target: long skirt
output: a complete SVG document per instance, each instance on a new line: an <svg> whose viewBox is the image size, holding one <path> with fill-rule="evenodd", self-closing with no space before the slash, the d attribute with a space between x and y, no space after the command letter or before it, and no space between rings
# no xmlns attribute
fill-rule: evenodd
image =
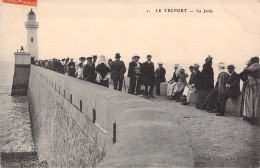
<svg viewBox="0 0 260 168"><path fill-rule="evenodd" d="M260 116L260 79L253 79L249 80L248 84L246 87L244 95L244 103L243 112L243 116L253 118L259 118Z"/></svg>
<svg viewBox="0 0 260 168"><path fill-rule="evenodd" d="M199 90L198 93L198 98L196 106L197 109L202 109L204 104L206 101L207 97L210 92L211 91L205 90L201 90L203 91Z"/></svg>
<svg viewBox="0 0 260 168"><path fill-rule="evenodd" d="M202 107L202 109L207 110L214 110L216 107L218 100L218 94L219 96L218 91L218 89L216 88L212 90L207 96L205 102Z"/></svg>
<svg viewBox="0 0 260 168"><path fill-rule="evenodd" d="M240 115L242 116L243 115L244 107L244 103L245 91L247 87L248 83L248 81L247 81L243 83L242 91L241 96L242 96L241 103Z"/></svg>
<svg viewBox="0 0 260 168"><path fill-rule="evenodd" d="M173 91L177 83L178 82L174 82L171 84L170 82L167 86L167 95L168 97L173 96Z"/></svg>

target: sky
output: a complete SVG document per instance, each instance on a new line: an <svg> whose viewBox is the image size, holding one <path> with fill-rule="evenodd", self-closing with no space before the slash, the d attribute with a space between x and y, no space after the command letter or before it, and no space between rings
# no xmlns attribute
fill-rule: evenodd
<svg viewBox="0 0 260 168"><path fill-rule="evenodd" d="M251 56L260 56L260 0L196 0L170 0L128 0L97 0L93 1L87 0L61 0L38 0L38 7L31 7L35 11L39 24L38 35L39 59L44 59L73 57L76 61L80 57L85 57L93 55L104 55L109 58L113 58L118 51L127 65L133 55L138 54L141 58L141 62L146 61L146 54L152 54L154 63L161 62L171 65L178 63L187 66L191 64L198 63L202 65L206 57L210 54L213 58L214 67L218 62L223 61L227 64L234 64L242 68L242 67ZM26 30L24 24L27 18L30 7L0 3L0 57L1 61L9 61L14 62L14 52L22 45L26 47ZM184 9L196 11L196 9L211 9L214 13L198 13L194 12L180 13L176 13L154 12L158 9L166 9Z"/></svg>

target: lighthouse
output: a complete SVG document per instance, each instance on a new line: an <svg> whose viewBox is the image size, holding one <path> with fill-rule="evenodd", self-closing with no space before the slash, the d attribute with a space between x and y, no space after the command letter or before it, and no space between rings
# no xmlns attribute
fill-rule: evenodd
<svg viewBox="0 0 260 168"><path fill-rule="evenodd" d="M25 26L27 30L27 42L26 53L22 45L20 51L17 50L14 54L15 58L15 68L14 72L12 90L11 94L12 96L17 95L27 95L28 85L29 84L30 72L31 63L32 63L37 60L38 60L38 49L37 30L39 26L37 21L36 23L36 17L35 13L31 9L27 16L27 22L25 22Z"/></svg>
<svg viewBox="0 0 260 168"><path fill-rule="evenodd" d="M27 16L27 22L25 22L25 26L27 30L27 51L31 53L31 57L32 61L38 60L38 43L37 34L37 30L39 26L38 22L36 22L36 16L32 9L31 10Z"/></svg>

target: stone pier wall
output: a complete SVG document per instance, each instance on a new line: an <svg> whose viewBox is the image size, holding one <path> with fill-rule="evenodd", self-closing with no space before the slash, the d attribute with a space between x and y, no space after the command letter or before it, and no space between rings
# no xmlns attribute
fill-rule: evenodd
<svg viewBox="0 0 260 168"><path fill-rule="evenodd" d="M34 137L39 160L47 160L49 167L85 167L89 166L108 167L193 167L194 163L189 141L183 129L177 125L175 116L174 116L156 104L142 98L109 89L84 81L70 77L39 67L31 65L31 70L28 93L33 132ZM117 143L112 143L114 138Z"/></svg>

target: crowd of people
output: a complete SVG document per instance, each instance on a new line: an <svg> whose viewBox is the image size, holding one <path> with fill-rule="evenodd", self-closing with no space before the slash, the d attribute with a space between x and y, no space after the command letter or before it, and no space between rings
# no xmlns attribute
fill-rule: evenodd
<svg viewBox="0 0 260 168"><path fill-rule="evenodd" d="M214 72L212 66L213 57L209 56L205 59L205 63L203 66L202 71L199 70L200 66L197 64L192 65L189 67L190 71L190 78L188 84L186 80L188 75L183 68L181 68L179 64L174 65L175 71L172 78L168 83L167 90L167 95L171 100L175 100L177 102L181 102L182 105L189 105L190 97L191 94L196 91L198 93L198 97L196 105L196 108L199 109L205 110L211 113L217 113L216 116L224 116L226 103L229 98L234 98L232 99L237 100L240 95L242 96L241 107L240 112L244 119L252 123L258 123L260 115L260 72L259 57L252 57L248 62L244 70L240 73L235 72L235 68L236 68L233 64L226 66L224 62L220 62L218 65L219 69L217 80L214 87ZM240 80L243 80L242 94L240 88Z"/></svg>
<svg viewBox="0 0 260 168"><path fill-rule="evenodd" d="M252 57L248 62L244 70L240 73L235 72L235 67L233 64L226 66L224 62L220 62L218 65L219 71L216 83L214 86L214 71L212 67L213 58L209 55L206 59L201 71L199 63L189 66L190 76L188 83L187 79L189 76L179 64L175 64L173 75L167 86L167 96L170 100L174 100L177 102L181 102L182 105L189 105L190 101L190 97L192 93L197 92L198 96L196 107L198 109L206 110L211 113L217 113L216 116L225 116L225 104L229 98L237 99L241 94L242 98L241 113L247 121L254 123L258 122L260 114L260 72L259 57ZM114 89L122 92L123 83L126 91L124 76L127 70L124 62L120 60L121 57L119 53L116 53L114 62L112 59L107 60L104 55L99 56L99 58L95 55L91 57L80 57L77 65L72 58L62 59L42 60L36 61L36 65L44 67L63 74L107 87L113 82ZM159 62L156 71L152 60L152 56L147 54L147 61L143 63L139 62L140 56L134 55L129 65L127 75L130 78L128 92L129 94L138 95L142 94L147 98L155 98L154 93L154 88L156 88L156 94L160 96L160 84L167 81L165 79L166 71L163 67L163 63ZM243 81L242 93L240 90L240 80Z"/></svg>

